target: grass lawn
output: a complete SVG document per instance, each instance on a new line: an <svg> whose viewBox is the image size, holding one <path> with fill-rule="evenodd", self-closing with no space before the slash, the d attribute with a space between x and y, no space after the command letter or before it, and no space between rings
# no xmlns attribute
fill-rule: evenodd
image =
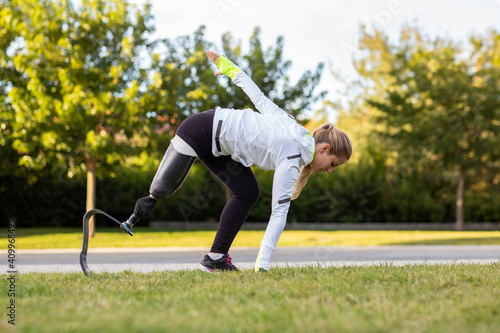
<svg viewBox="0 0 500 333"><path fill-rule="evenodd" d="M265 274L248 270L216 274L207 274L200 271L162 271L147 273L124 272L94 274L89 278L80 273L40 273L18 274L16 282L16 299L17 309L16 328L18 332L273 332L465 332L500 332L500 268L498 264L409 265L398 267L386 264L372 267L330 267L276 268ZM3 310L0 331L11 332L5 314L7 309ZM3 274L0 278L1 290L7 290L7 280Z"/></svg>
<svg viewBox="0 0 500 333"><path fill-rule="evenodd" d="M307 231L285 230L280 239L278 246L357 246L402 245L500 245L500 231L468 231L464 232L444 231ZM215 231L162 231L139 227L134 229L134 236L131 237L117 228L108 229L98 228L96 236L89 241L89 248L110 247L209 247L213 241ZM20 229L16 229L16 249L78 248L82 247L82 229L57 229L53 228L37 229ZM255 231L241 230L233 243L233 247L258 247L264 234L263 230ZM7 248L7 230L0 232L0 248Z"/></svg>

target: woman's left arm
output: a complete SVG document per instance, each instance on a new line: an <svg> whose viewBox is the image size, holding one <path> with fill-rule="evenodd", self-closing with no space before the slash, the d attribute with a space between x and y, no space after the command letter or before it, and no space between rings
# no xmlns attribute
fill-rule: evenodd
<svg viewBox="0 0 500 333"><path fill-rule="evenodd" d="M243 90L251 100L259 112L263 114L282 114L287 115L287 113L265 96L258 86L254 83L250 77L228 59L212 51L206 51L207 56L211 62L217 66L219 70L215 74L215 76L224 74L231 78L233 82Z"/></svg>

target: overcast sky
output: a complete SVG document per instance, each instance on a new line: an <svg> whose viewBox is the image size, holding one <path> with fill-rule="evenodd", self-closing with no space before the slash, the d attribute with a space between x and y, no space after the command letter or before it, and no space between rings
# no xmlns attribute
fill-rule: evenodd
<svg viewBox="0 0 500 333"><path fill-rule="evenodd" d="M425 34L432 36L447 36L457 40L465 40L473 33L484 34L488 29L493 27L500 31L500 0L423 0L419 1L399 0L356 0L348 1L326 0L246 0L150 0L157 30L153 38L172 38L184 35L190 35L201 25L206 25L206 39L216 43L220 46L220 37L225 32L230 31L235 39L241 39L244 49L248 49L248 42L253 30L258 25L261 29L261 38L265 48L272 46L278 36L284 36L285 40L284 57L292 61L293 66L289 73L293 83L306 70L315 68L318 62L332 65L334 69L348 76L354 73L348 54L355 47L357 30L360 24L373 25L383 29L392 39L398 36L403 24L416 22ZM320 88L329 91L330 95L336 92L335 82L327 69L323 75ZM131 0L132 3L144 4L144 0Z"/></svg>

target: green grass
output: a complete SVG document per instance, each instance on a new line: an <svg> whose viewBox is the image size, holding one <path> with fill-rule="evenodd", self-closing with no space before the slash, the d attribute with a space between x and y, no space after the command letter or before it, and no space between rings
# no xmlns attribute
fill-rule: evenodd
<svg viewBox="0 0 500 333"><path fill-rule="evenodd" d="M468 231L464 232L444 231L307 231L285 230L280 239L279 246L358 246L401 245L500 245L500 231ZM212 245L215 231L161 231L144 228L135 228L133 238L117 228L109 229L98 228L95 237L91 239L89 244L90 248L109 247L186 247L190 246L205 247ZM17 229L16 234L16 249L79 248L82 244L82 229L53 229L47 228L45 229ZM264 234L263 230L256 231L242 230L235 239L233 247L258 247ZM7 248L7 235L5 231L0 233L0 248Z"/></svg>
<svg viewBox="0 0 500 333"><path fill-rule="evenodd" d="M409 265L398 267L388 264L372 267L329 267L277 268L266 274L249 271L208 274L198 271L162 271L147 273L124 272L95 274L88 278L80 273L33 273L17 275L17 328L19 332L274 332L473 332L500 332L500 264ZM3 313L0 331L9 331L10 327ZM4 274L0 280L1 290L7 290L7 281Z"/></svg>

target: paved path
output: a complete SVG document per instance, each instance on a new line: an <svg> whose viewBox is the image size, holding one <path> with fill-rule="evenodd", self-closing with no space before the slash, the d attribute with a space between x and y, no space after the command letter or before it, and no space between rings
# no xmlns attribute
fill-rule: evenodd
<svg viewBox="0 0 500 333"><path fill-rule="evenodd" d="M374 265L386 263L397 265L427 263L473 262L482 264L494 262L500 262L500 245L479 245L477 246L356 246L350 247L321 246L313 247L278 247L273 256L271 264L275 266L319 265L324 266L367 265ZM87 257L89 268L94 272L115 272L127 269L134 271L148 272L158 270L196 269L202 256L207 250L206 248L112 248L108 249L90 249ZM16 271L20 273L31 272L81 272L79 261L80 249L51 249L47 250L16 250ZM258 248L233 248L230 253L234 264L241 268L252 268L258 252ZM2 253L0 268L0 274L5 274L8 270L6 253Z"/></svg>

